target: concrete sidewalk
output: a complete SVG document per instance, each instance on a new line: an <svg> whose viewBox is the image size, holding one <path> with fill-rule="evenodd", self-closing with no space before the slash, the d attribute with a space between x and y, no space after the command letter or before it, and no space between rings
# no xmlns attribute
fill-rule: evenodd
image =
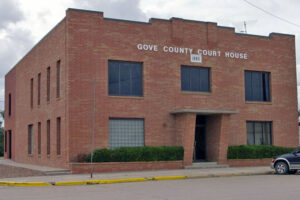
<svg viewBox="0 0 300 200"><path fill-rule="evenodd" d="M16 183L23 182L31 182L49 183L53 185L69 185L90 184L94 184L124 182L140 181L157 180L186 179L189 178L198 178L221 177L238 176L261 175L272 174L275 172L269 167L232 167L228 168L221 168L199 169L191 169L169 170L144 171L130 172L106 173L96 173L93 175L93 179L90 178L90 174L74 174L70 175L50 176L18 177L20 178L8 178L0 179L1 183L10 182ZM102 180L102 182L96 181L94 180ZM104 179L107 182L103 182Z"/></svg>

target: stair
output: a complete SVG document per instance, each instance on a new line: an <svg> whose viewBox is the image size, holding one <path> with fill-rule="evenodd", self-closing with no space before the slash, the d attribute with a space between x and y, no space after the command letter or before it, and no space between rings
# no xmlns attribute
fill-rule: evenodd
<svg viewBox="0 0 300 200"><path fill-rule="evenodd" d="M230 166L223 164L217 164L217 162L194 162L193 164L188 166L184 166L185 169L200 169L215 168L227 168Z"/></svg>

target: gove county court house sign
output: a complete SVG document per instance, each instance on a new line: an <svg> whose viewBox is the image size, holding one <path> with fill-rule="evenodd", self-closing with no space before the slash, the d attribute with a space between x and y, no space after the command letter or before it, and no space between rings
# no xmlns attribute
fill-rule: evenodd
<svg viewBox="0 0 300 200"><path fill-rule="evenodd" d="M185 47L169 46L166 45L161 47L155 44L141 44L141 43L136 45L137 49L141 51L148 51L157 52L162 51L166 53L186 54L190 54L191 56L191 62L196 62L201 63L202 61L202 55L205 56L219 57L223 56L226 58L238 59L242 59L247 60L248 58L248 54L246 53L238 52L226 51L222 53L220 50L198 49L189 48Z"/></svg>

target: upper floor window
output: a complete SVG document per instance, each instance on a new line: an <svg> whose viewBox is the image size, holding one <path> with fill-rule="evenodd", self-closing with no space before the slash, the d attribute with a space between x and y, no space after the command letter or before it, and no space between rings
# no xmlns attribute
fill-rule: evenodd
<svg viewBox="0 0 300 200"><path fill-rule="evenodd" d="M108 73L109 91L109 95L120 96L143 96L143 82L142 67L142 63L135 62L115 61L109 61L108 64Z"/></svg>
<svg viewBox="0 0 300 200"><path fill-rule="evenodd" d="M249 71L245 71L245 97L246 101L255 101L270 102L270 73L268 72Z"/></svg>
<svg viewBox="0 0 300 200"><path fill-rule="evenodd" d="M56 93L56 97L59 98L60 96L60 87L61 71L61 61L59 60L57 61L56 72L57 72L56 77L56 91L57 89Z"/></svg>
<svg viewBox="0 0 300 200"><path fill-rule="evenodd" d="M39 106L41 102L40 103L41 98L40 100L41 90L41 73L39 73L38 76L37 93L37 102Z"/></svg>
<svg viewBox="0 0 300 200"><path fill-rule="evenodd" d="M50 65L47 69L47 100L49 103L50 99L50 72L51 74L50 69Z"/></svg>
<svg viewBox="0 0 300 200"><path fill-rule="evenodd" d="M33 107L33 77L30 81L30 105L32 109Z"/></svg>
<svg viewBox="0 0 300 200"><path fill-rule="evenodd" d="M10 117L11 113L11 106L12 102L10 101L12 101L11 97L11 93L9 93L8 98L8 114Z"/></svg>
<svg viewBox="0 0 300 200"><path fill-rule="evenodd" d="M201 92L210 92L210 69L206 67L197 67L185 66L181 66L181 89L182 91Z"/></svg>

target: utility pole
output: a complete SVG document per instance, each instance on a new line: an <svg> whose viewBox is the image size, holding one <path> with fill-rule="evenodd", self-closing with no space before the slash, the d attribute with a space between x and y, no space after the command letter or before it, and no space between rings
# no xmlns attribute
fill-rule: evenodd
<svg viewBox="0 0 300 200"><path fill-rule="evenodd" d="M92 127L91 132L91 172L90 177L93 178L93 172L94 168L93 163L93 159L94 143L94 139L95 123L95 85L96 81L94 80L93 79L92 88L92 103L91 120L92 124L91 129Z"/></svg>

